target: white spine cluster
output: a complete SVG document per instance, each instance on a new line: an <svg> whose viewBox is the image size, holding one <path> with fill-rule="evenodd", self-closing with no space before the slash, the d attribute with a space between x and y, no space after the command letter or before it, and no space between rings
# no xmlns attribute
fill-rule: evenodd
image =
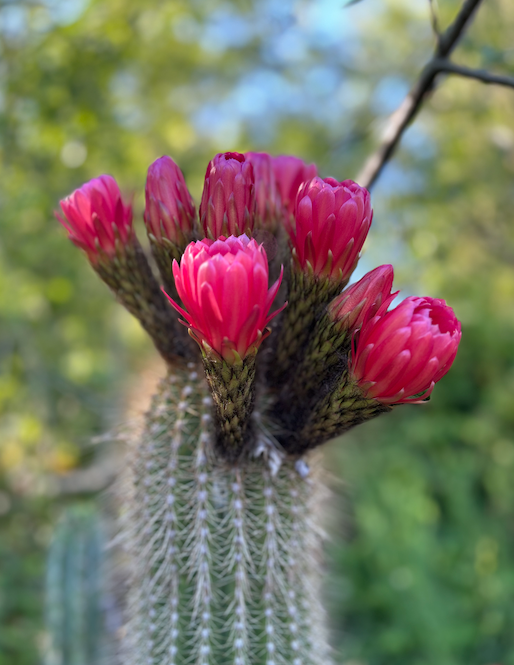
<svg viewBox="0 0 514 665"><path fill-rule="evenodd" d="M235 469L230 479L232 481L230 486L231 494L227 524L229 532L228 549L226 553L226 568L228 576L233 575L234 595L227 608L227 613L226 623L233 652L233 665L248 665L249 641L249 617L248 610L250 583L249 576L253 573L252 566L252 558L248 548L248 539L246 519L247 501L244 491L243 476L240 469Z"/></svg>
<svg viewBox="0 0 514 665"><path fill-rule="evenodd" d="M290 499L291 531L289 540L287 544L289 575L290 586L288 604L290 642L293 655L292 665L304 665L308 657L309 651L307 647L306 631L310 630L305 614L298 611L297 601L303 597L303 582L306 571L303 536L301 530L303 525L299 515L299 508L301 504L298 499L301 491L293 482L289 491ZM289 479L294 480L292 473ZM305 485L310 481L306 480Z"/></svg>
<svg viewBox="0 0 514 665"><path fill-rule="evenodd" d="M213 625L211 607L213 590L212 581L213 567L210 529L213 522L211 498L212 492L212 476L209 472L208 453L210 439L209 428L211 417L208 411L200 416L200 429L196 454L194 462L194 483L190 503L186 505L186 512L192 516L192 533L185 533L184 555L190 549L190 555L185 557L184 571L188 581L194 584L192 607L191 661L198 665L208 665L211 661ZM202 405L208 409L212 403L209 397L203 397Z"/></svg>
<svg viewBox="0 0 514 665"><path fill-rule="evenodd" d="M280 654L283 650L283 629L285 625L284 618L281 614L283 610L284 597L287 593L287 586L283 584L282 566L287 562L281 560L281 553L280 540L283 536L280 523L280 516L277 510L277 496L270 471L266 470L263 475L264 532L264 545L262 558L264 565L263 573L264 577L263 599L264 613L264 636L266 665L277 665L280 661Z"/></svg>

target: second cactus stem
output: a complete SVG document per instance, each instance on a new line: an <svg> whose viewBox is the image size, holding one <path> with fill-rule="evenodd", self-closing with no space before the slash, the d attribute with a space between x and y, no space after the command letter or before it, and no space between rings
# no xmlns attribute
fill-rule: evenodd
<svg viewBox="0 0 514 665"><path fill-rule="evenodd" d="M291 460L275 466L269 460L275 453L262 425L256 422L259 455L243 465L229 464L213 457L212 403L201 367L191 366L169 374L162 382L147 417L143 433L134 445L124 481L125 519L125 540L130 558L132 579L124 662L128 665L327 665L330 661L323 625L323 612L319 599L319 521L315 515L322 493L314 468L309 471L304 462L297 469Z"/></svg>

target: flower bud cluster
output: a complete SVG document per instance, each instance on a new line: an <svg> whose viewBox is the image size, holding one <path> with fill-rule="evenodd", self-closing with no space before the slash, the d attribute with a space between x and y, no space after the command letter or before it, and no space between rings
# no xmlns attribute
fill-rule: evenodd
<svg viewBox="0 0 514 665"><path fill-rule="evenodd" d="M260 228L276 235L277 244L288 238L290 254L287 305L277 343L268 349L268 390L275 395L275 417L292 436L279 441L288 453L309 448L306 431L315 444L396 404L424 402L454 361L461 336L460 322L442 299L411 297L390 308L398 292L392 292L393 268L389 265L380 266L343 291L357 263L373 219L369 191L352 181L318 177L316 167L291 156L272 157L265 153L224 153L214 156L207 168L197 223L194 203L179 167L167 155L156 160L148 170L144 218L156 261L172 307L179 312L190 335L199 344L219 417L219 437L233 448L229 459L235 459L244 445L255 395L255 356L270 331L268 324L286 305L274 306L281 285L283 268L271 287L267 251L251 235ZM132 227L132 206L122 200L118 186L112 176L102 176L87 183L61 202L62 215L57 215L73 242L84 250L100 276L112 287L115 282L123 303L133 312L145 309L143 293L153 292L153 306L159 309L155 280L143 258ZM158 312L146 328L156 337L181 335L167 328L167 317ZM144 280L146 289L138 289L137 279ZM288 400L296 403L287 416ZM299 447L290 442L305 439ZM135 297L141 309L132 305Z"/></svg>

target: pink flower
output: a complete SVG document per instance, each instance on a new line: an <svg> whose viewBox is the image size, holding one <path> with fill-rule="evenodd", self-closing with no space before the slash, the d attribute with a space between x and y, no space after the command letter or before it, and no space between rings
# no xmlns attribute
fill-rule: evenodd
<svg viewBox="0 0 514 665"><path fill-rule="evenodd" d="M303 270L312 270L315 275L330 278L339 281L347 280L354 269L371 224L372 214L369 192L350 180L339 182L332 178L323 179L316 177L301 186L298 192L295 213L295 229L289 228L291 240L296 253L296 258Z"/></svg>
<svg viewBox="0 0 514 665"><path fill-rule="evenodd" d="M149 233L159 240L163 237L178 245L182 245L192 232L195 214L195 208L193 200L187 188L182 172L173 160L166 155L156 160L149 168L145 189L146 203L144 219Z"/></svg>
<svg viewBox="0 0 514 665"><path fill-rule="evenodd" d="M351 373L367 396L386 404L401 403L419 403L430 395L435 385L449 370L455 358L461 337L461 326L452 309L443 300L426 297L408 297L394 309L381 316L375 316L361 330L356 349L352 349Z"/></svg>
<svg viewBox="0 0 514 665"><path fill-rule="evenodd" d="M305 182L314 178L317 174L317 167L313 164L308 165L297 157L283 155L272 158L275 177L278 189L284 209L291 215L294 211L295 203L299 187Z"/></svg>
<svg viewBox="0 0 514 665"><path fill-rule="evenodd" d="M235 152L219 153L209 163L206 173L204 186L200 208L200 220L206 236L214 239L223 234L237 236L253 229L256 205L254 174L252 164L246 160L244 155Z"/></svg>
<svg viewBox="0 0 514 665"><path fill-rule="evenodd" d="M205 349L205 343L230 363L237 362L252 351L256 350L267 335L266 326L279 310L270 315L269 311L281 283L282 275L268 291L268 261L263 247L243 234L239 237L221 237L216 241L208 239L190 243L180 261L180 265L174 260L173 272L178 293L186 309L182 309L170 298L171 304L186 320L194 339Z"/></svg>
<svg viewBox="0 0 514 665"><path fill-rule="evenodd" d="M273 168L273 161L270 155L266 153L252 152L246 152L245 157L253 166L255 181L256 207L257 214L262 225L267 228L272 228L275 224L281 212L281 203L278 191Z"/></svg>
<svg viewBox="0 0 514 665"><path fill-rule="evenodd" d="M358 330L375 316L382 316L396 296L398 292L392 294L391 291L394 274L393 267L389 265L383 265L366 274L361 280L346 289L328 305L328 312L331 319L340 323L343 328L349 330Z"/></svg>
<svg viewBox="0 0 514 665"><path fill-rule="evenodd" d="M111 257L115 255L117 238L125 245L132 233L132 206L123 202L118 185L113 177L109 175L103 175L88 182L59 203L65 217L56 212L56 217L67 230L71 241L86 252L90 261L94 263L98 262L100 249Z"/></svg>

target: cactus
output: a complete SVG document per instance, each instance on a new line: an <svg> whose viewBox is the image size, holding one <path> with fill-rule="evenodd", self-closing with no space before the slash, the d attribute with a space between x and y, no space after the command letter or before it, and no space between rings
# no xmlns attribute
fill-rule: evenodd
<svg viewBox="0 0 514 665"><path fill-rule="evenodd" d="M46 588L46 620L49 643L44 665L99 665L103 663L105 642L103 595L104 584L103 551L105 543L98 516L93 506L89 504L80 504L67 509L55 529L48 554Z"/></svg>
<svg viewBox="0 0 514 665"><path fill-rule="evenodd" d="M256 456L242 465L230 465L213 455L212 402L200 367L193 366L172 372L164 379L148 413L143 433L134 445L124 484L123 504L130 507L124 515L126 543L133 565L125 662L132 665L193 663L204 664L265 665L279 664L325 665L330 662L323 630L323 614L318 596L319 578L319 539L314 510L321 497L313 468L307 473L305 462L281 461L263 421L256 421L257 437Z"/></svg>
<svg viewBox="0 0 514 665"><path fill-rule="evenodd" d="M286 256L285 229L290 237L289 305L279 324L278 343L268 340L270 322L286 305L271 312L283 275L269 288L269 268L266 250L249 236L265 216L256 213L256 185L251 159L233 152L217 155L209 164L199 213L206 238L183 246L183 237L191 232L192 217L179 213L188 201L180 173L170 158L158 160L161 176L147 179L146 229L168 258L158 262L165 285L174 280L169 298L200 350L192 349L184 332L163 307L163 296L141 250L114 180L94 179L63 204L72 241L84 249L94 269L148 332L169 368L154 398L140 434L134 438L120 485L123 537L130 575L122 658L123 665L329 665L330 655L320 594L320 504L325 492L313 448L400 403L425 401L453 361L460 338L460 325L445 301L411 297L390 312L392 267L383 266L338 296L353 271L372 219L368 192L353 182L314 177L299 188L293 220L290 198L282 202L282 229L275 227L280 256ZM299 160L279 158L273 164L278 193L290 189L292 165L296 174ZM177 212L169 226L162 222L175 207ZM131 256L137 247L138 263L120 260ZM236 235L217 237L221 228Z"/></svg>

